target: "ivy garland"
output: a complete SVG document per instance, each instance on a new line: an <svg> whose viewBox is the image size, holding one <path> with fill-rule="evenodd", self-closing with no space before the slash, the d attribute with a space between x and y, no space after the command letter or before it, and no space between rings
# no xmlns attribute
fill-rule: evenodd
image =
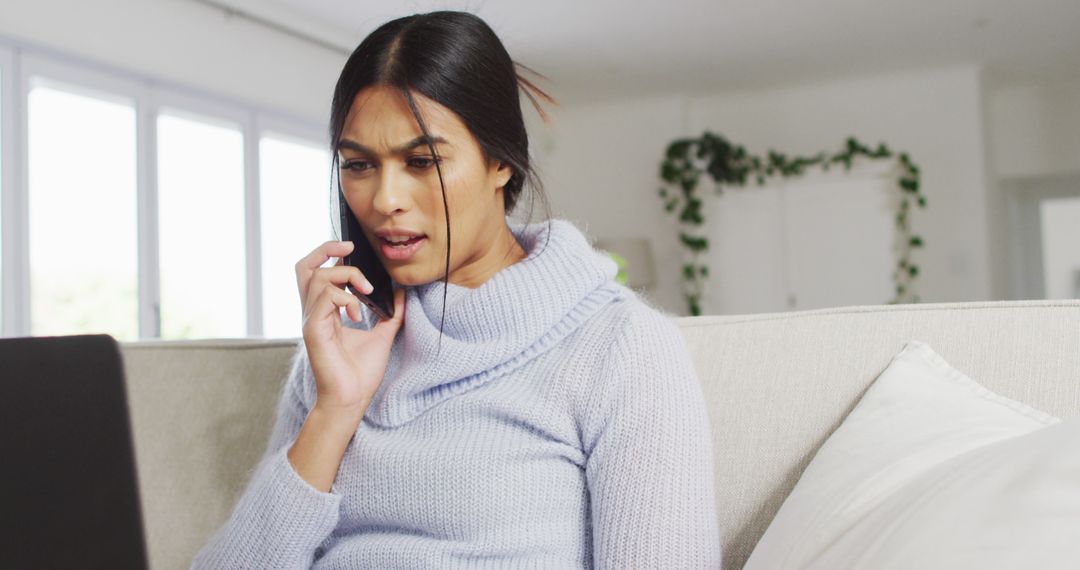
<svg viewBox="0 0 1080 570"><path fill-rule="evenodd" d="M724 185L744 187L751 178L760 187L771 177L789 178L801 175L808 167L819 166L827 172L832 165L842 164L846 171L850 171L853 161L860 156L876 160L896 158L901 171L896 185L901 194L900 208L894 220L900 236L901 250L897 266L892 275L896 288L896 296L887 303L918 302L920 297L914 293L913 284L920 268L911 261L911 249L924 247L924 240L918 235L912 235L908 218L912 199L921 208L925 208L927 200L920 190L920 170L910 159L907 153L896 154L883 143L872 149L852 137L847 138L845 149L831 155L824 151L810 157L792 157L770 150L765 158L748 154L743 146L731 143L721 136L705 131L701 137L678 139L669 144L659 174L663 181L678 188L681 193L671 192L664 186L658 190L669 214L681 205L678 221L685 227L680 232L680 241L689 251L690 262L683 265L684 291L691 315L699 315L704 279L708 277L708 268L702 258L708 247L708 239L686 230L703 225L702 200L697 191L700 176L706 172L717 184L716 191L719 195Z"/></svg>

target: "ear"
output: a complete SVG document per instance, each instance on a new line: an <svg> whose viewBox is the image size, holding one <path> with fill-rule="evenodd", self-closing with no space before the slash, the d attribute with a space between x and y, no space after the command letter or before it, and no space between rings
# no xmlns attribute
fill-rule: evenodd
<svg viewBox="0 0 1080 570"><path fill-rule="evenodd" d="M505 186L513 175L513 168L508 164L503 162L495 161L493 167L492 176L495 183L495 188L501 188Z"/></svg>

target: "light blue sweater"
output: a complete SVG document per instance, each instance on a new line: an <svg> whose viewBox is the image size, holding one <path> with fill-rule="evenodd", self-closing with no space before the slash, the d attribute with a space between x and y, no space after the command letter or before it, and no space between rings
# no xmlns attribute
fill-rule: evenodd
<svg viewBox="0 0 1080 570"><path fill-rule="evenodd" d="M668 316L615 281L616 263L592 246L571 222L554 218L546 250L547 222L522 225L506 220L529 257L500 271L476 289L449 284L441 355L436 361L443 282L408 288L406 319L394 342L384 380L346 451L331 492L324 493L305 483L285 457L315 399L315 384L302 340L287 376L267 450L227 523L212 536L194 560L193 568L285 569L290 568L390 569L519 568L678 569L719 568L721 551L715 497L710 421L700 385L682 333ZM368 328L375 318L366 309L363 323L343 318L347 326Z"/></svg>

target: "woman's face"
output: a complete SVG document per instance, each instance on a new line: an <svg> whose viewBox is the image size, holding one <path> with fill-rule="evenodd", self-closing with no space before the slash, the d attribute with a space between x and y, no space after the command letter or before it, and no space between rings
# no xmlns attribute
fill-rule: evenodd
<svg viewBox="0 0 1080 570"><path fill-rule="evenodd" d="M345 199L393 280L402 285L417 285L442 279L446 266L446 220L438 173L422 132L403 95L394 87L372 86L359 91L353 102L338 143L341 184ZM413 97L438 152L451 222L452 249L450 253L449 282L471 286L498 270L496 257L503 257L505 250L495 255L493 244L506 230L502 188L513 174L511 168L496 162L485 164L478 142L457 115L444 106L414 91ZM422 235L403 245L390 245L386 232Z"/></svg>

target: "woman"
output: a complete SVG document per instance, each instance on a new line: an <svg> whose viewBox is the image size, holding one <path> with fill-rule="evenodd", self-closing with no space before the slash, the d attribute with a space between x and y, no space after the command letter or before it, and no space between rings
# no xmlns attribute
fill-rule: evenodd
<svg viewBox="0 0 1080 570"><path fill-rule="evenodd" d="M363 293L372 289L356 267L321 264L351 252L351 244L327 241L295 265L304 317L303 336L284 387L268 449L231 516L196 556L196 568L718 568L720 559L709 420L698 380L681 333L669 318L614 280L617 266L566 219L529 224L509 219L527 179L533 179L518 87L540 91L519 76L503 45L485 22L468 13L441 11L392 20L371 33L348 59L334 93L330 127L343 195L394 282L394 317L382 321L343 288L347 282Z"/></svg>

